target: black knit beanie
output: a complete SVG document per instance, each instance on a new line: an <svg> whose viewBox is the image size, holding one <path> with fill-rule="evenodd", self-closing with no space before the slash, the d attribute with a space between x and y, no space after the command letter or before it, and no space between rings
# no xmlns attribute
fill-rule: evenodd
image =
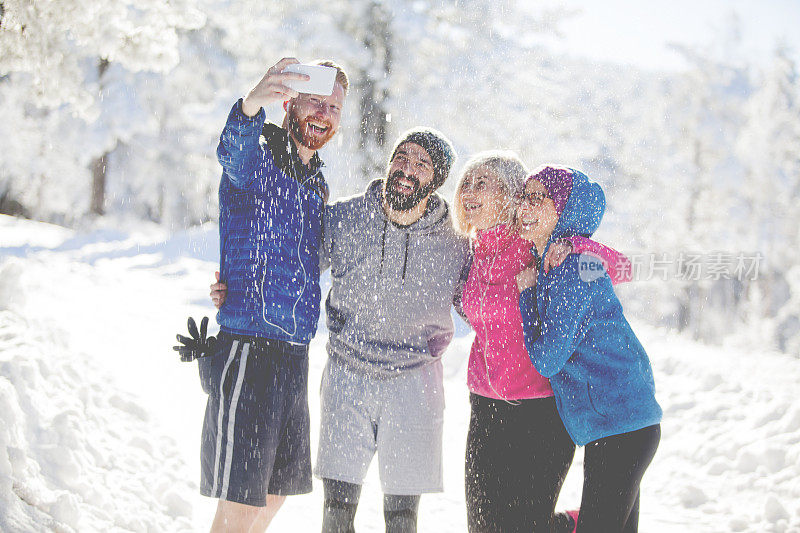
<svg viewBox="0 0 800 533"><path fill-rule="evenodd" d="M409 130L402 134L398 141L395 143L390 160L393 160L399 147L404 144L409 142L421 146L428 154L431 158L434 170L434 178L433 182L434 190L439 188L443 184L447 178L453 162L456 156L454 149L450 141L440 132L432 128L418 127Z"/></svg>

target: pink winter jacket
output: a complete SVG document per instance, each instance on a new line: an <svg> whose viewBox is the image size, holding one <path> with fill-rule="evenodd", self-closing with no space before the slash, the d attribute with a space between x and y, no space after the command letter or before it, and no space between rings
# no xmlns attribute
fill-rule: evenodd
<svg viewBox="0 0 800 533"><path fill-rule="evenodd" d="M463 310L475 332L468 365L468 386L471 392L489 398L511 400L542 398L552 396L549 380L541 376L534 368L525 349L516 275L532 263L531 243L523 239L504 224L479 233L474 244L474 258L462 295ZM584 237L572 237L571 241L575 253L588 252L598 256L608 265L613 265L608 271L614 283L627 280L625 271L615 267L628 261L624 255Z"/></svg>

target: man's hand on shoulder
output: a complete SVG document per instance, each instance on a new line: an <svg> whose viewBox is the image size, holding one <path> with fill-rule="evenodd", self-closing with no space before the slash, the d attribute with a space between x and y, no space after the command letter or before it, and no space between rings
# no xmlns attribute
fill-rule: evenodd
<svg viewBox="0 0 800 533"><path fill-rule="evenodd" d="M227 286L224 282L220 281L220 273L215 271L216 282L210 286L211 291L210 294L212 302L217 309L221 308L225 301L227 293Z"/></svg>
<svg viewBox="0 0 800 533"><path fill-rule="evenodd" d="M287 65L300 63L296 58L283 58L266 72L260 81L251 89L242 102L242 112L249 117L255 116L261 108L276 102L284 101L298 96L298 92L283 83L290 80L305 81L309 79L308 75L290 72L282 72Z"/></svg>

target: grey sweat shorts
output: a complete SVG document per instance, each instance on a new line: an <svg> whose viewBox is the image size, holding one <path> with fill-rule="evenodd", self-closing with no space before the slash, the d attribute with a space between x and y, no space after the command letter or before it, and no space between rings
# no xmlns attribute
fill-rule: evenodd
<svg viewBox="0 0 800 533"><path fill-rule="evenodd" d="M330 357L323 373L321 388L321 425L318 454L314 472L317 477L362 484L373 457L377 451L380 477L383 493L395 495L413 495L443 491L442 451L444 398L442 363L438 360L428 365L387 378L367 376Z"/></svg>

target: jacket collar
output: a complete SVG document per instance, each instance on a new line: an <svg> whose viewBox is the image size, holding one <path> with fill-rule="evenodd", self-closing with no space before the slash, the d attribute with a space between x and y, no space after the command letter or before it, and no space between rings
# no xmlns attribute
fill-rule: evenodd
<svg viewBox="0 0 800 533"><path fill-rule="evenodd" d="M481 230L477 232L474 245L475 253L481 255L491 254L495 253L499 250L504 249L514 244L518 244L522 239L517 233L512 231L507 224L500 224L486 230Z"/></svg>
<svg viewBox="0 0 800 533"><path fill-rule="evenodd" d="M269 122L265 122L262 131L262 135L272 154L275 162L278 167L298 182L305 183L310 187L327 202L329 191L321 171L324 164L316 151L307 165L303 163L298 154L294 140L290 138L287 130Z"/></svg>

